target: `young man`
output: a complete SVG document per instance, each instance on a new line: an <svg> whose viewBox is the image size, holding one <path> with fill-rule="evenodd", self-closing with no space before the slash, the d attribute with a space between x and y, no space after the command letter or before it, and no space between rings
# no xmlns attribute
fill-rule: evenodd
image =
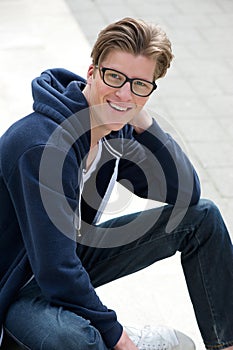
<svg viewBox="0 0 233 350"><path fill-rule="evenodd" d="M6 332L16 339L23 349L57 349L114 349L118 350L153 349L195 349L192 340L176 330L145 328L140 331L123 327L117 319L116 313L102 304L95 291L96 287L144 268L159 260L172 255L177 251L181 252L182 265L199 327L207 349L233 349L233 250L230 238L219 211L213 203L207 200L200 200L200 190L198 177L189 160L174 140L160 128L144 107L149 97L156 88L156 80L165 75L172 59L170 42L161 29L138 20L126 18L109 26L100 32L92 51L93 62L88 69L87 80L63 69L54 69L43 72L41 76L33 81L34 112L14 124L2 137L0 143L0 185L1 195L0 232L1 278L0 301L0 320ZM140 197L167 203L163 207L112 219L111 221L98 223L116 180Z"/></svg>

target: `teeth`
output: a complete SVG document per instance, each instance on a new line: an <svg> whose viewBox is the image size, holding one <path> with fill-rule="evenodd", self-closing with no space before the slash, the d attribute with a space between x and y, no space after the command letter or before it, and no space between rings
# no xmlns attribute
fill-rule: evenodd
<svg viewBox="0 0 233 350"><path fill-rule="evenodd" d="M110 103L110 106L115 109L119 111L127 111L128 108L127 107L123 107L115 104L114 103Z"/></svg>

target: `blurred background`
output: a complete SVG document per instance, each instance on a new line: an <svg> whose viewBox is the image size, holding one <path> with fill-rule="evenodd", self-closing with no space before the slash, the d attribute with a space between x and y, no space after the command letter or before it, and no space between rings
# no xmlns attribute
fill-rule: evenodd
<svg viewBox="0 0 233 350"><path fill-rule="evenodd" d="M150 110L159 115L162 123L179 138L198 172L202 183L202 196L217 202L233 238L233 56L233 0L143 0L119 0L115 2L108 0L39 0L35 2L28 0L0 0L0 135L14 122L32 111L31 80L47 68L63 67L85 77L90 62L90 50L99 31L107 24L123 17L131 16L154 22L161 26L166 32L171 41L175 58L165 78L158 80L158 90L153 94L149 103ZM188 297L184 279L179 263L179 253L172 258L158 263L147 270L100 288L99 293L108 306L116 310L121 321L130 325L150 323L166 324L189 333L196 341L198 350L204 349L196 324L191 304Z"/></svg>

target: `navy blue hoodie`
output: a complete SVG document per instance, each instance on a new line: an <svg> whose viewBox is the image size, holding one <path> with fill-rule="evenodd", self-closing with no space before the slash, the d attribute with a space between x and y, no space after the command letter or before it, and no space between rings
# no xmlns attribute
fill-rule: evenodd
<svg viewBox="0 0 233 350"><path fill-rule="evenodd" d="M0 325L3 324L6 312L17 292L33 275L46 299L56 304L68 309L89 320L100 332L108 348L113 348L122 334L122 325L117 321L116 313L102 304L90 280L89 276L76 252L77 244L77 232L82 222L87 225L96 223L103 210L109 194L110 183L120 181L138 196L183 207L195 204L199 200L200 190L197 174L186 156L174 140L160 128L155 121L149 129L138 136L129 124L118 132L113 132L103 140L104 148L102 156L106 160L99 164L98 174L95 178L95 186L97 190L93 191L91 179L82 186L82 175L85 168L85 158L90 148L90 122L87 102L82 92L86 83L84 79L64 69L53 69L44 72L31 83L34 101L33 107L34 112L12 125L0 139L0 199L1 203L0 222Z"/></svg>

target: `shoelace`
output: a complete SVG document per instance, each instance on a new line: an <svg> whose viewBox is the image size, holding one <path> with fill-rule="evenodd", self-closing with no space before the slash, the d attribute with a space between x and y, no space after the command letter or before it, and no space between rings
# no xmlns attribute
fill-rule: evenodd
<svg viewBox="0 0 233 350"><path fill-rule="evenodd" d="M147 345L143 344L142 343L142 348L140 345L139 350L169 350L169 348L164 344L156 346L148 344Z"/></svg>
<svg viewBox="0 0 233 350"><path fill-rule="evenodd" d="M139 350L170 350L172 349L172 345L166 340L168 339L165 340L159 332L155 330L151 330L150 326L145 326L143 330L142 328L140 339L137 346L138 346ZM155 345L150 343L146 341L146 338L150 338L151 335L153 339L155 334L156 334L156 338L158 339L159 344Z"/></svg>
<svg viewBox="0 0 233 350"><path fill-rule="evenodd" d="M170 350L165 346L167 345L157 346L146 345L146 347L143 347L145 346L139 348L139 350Z"/></svg>

